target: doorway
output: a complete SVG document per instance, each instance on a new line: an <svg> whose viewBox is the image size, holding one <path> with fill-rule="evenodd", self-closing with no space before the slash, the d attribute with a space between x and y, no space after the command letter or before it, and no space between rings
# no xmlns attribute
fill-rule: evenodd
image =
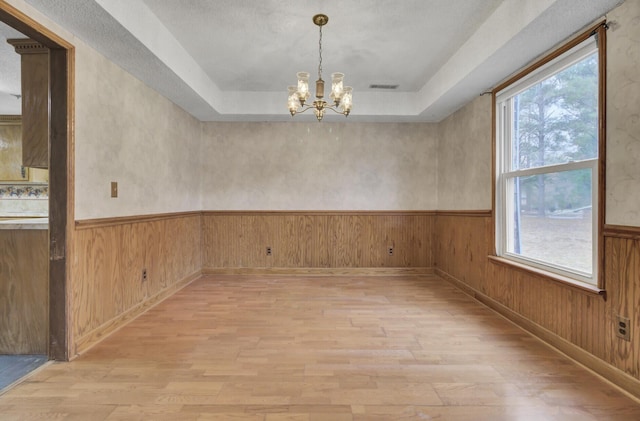
<svg viewBox="0 0 640 421"><path fill-rule="evenodd" d="M67 256L71 242L73 214L73 176L69 174L73 167L72 117L73 113L73 67L74 51L73 46L18 10L4 2L0 2L0 21L49 49L48 73L49 77L49 114L48 118L49 180L48 239L48 326L46 358L66 362L69 357L67 284L68 286Z"/></svg>

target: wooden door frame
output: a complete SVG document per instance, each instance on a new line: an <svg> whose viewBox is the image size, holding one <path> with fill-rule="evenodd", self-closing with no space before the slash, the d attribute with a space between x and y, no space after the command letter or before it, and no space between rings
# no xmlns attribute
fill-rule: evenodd
<svg viewBox="0 0 640 421"><path fill-rule="evenodd" d="M49 303L49 322L48 355L50 359L69 361L71 338L69 312L70 259L73 240L74 202L74 81L75 49L72 45L38 22L4 1L0 0L0 20L50 49L49 73L50 77L49 100L50 133L49 140Z"/></svg>

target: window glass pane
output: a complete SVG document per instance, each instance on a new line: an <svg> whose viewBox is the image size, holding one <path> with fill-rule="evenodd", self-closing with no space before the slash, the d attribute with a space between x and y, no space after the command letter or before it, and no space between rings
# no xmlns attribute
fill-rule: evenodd
<svg viewBox="0 0 640 421"><path fill-rule="evenodd" d="M530 87L513 98L512 151L512 169L517 170L589 159L597 157L598 81L598 69L597 52Z"/></svg>
<svg viewBox="0 0 640 421"><path fill-rule="evenodd" d="M579 271L588 274L592 272L593 245L592 228L592 170L588 168L576 170L512 178L509 190L512 192L508 252L528 258Z"/></svg>

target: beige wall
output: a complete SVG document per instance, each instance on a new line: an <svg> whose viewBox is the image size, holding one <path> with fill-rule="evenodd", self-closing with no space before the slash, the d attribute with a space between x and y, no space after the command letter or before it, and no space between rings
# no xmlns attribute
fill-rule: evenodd
<svg viewBox="0 0 640 421"><path fill-rule="evenodd" d="M437 153L437 129L433 124L311 123L205 123L203 131L203 208L207 210L416 210L435 209L437 205L436 165Z"/></svg>
<svg viewBox="0 0 640 421"><path fill-rule="evenodd" d="M606 223L618 225L640 226L640 134L640 1L627 1L606 16L612 25L607 34L607 123L606 198ZM485 96L474 100L439 124L438 168L438 209L491 209L491 97Z"/></svg>
<svg viewBox="0 0 640 421"><path fill-rule="evenodd" d="M14 5L76 45L76 180L75 202L76 219L82 219L203 209L355 209L487 209L491 207L490 162L490 97L480 97L439 124L287 123L200 123L177 107L36 11L23 0L10 0ZM613 27L608 33L608 121L606 218L609 224L640 226L640 212L637 199L640 195L640 120L636 111L640 108L640 23L640 2L628 1L608 14ZM110 181L119 181L119 199L109 198Z"/></svg>
<svg viewBox="0 0 640 421"><path fill-rule="evenodd" d="M611 22L611 27L607 34L607 71L607 166L606 223L619 225L640 226L640 2L636 0L629 0L608 14L608 18Z"/></svg>
<svg viewBox="0 0 640 421"><path fill-rule="evenodd" d="M81 40L39 12L23 0L8 0L7 2L75 46L75 219L84 219L200 210L200 122L88 46ZM110 198L110 181L118 181L119 197L115 199Z"/></svg>
<svg viewBox="0 0 640 421"><path fill-rule="evenodd" d="M76 42L76 178L75 205L76 219L81 219L200 210L199 166L200 158L200 123L177 106L81 42ZM118 181L119 197L115 199L110 198L110 181Z"/></svg>
<svg viewBox="0 0 640 421"><path fill-rule="evenodd" d="M491 209L491 149L492 145L491 132L491 95L484 95L476 99L444 120L439 124L438 163L438 210L470 210Z"/></svg>

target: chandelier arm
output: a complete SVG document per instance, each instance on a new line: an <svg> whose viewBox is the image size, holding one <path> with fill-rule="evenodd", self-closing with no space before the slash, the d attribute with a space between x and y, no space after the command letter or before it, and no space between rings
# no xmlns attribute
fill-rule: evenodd
<svg viewBox="0 0 640 421"><path fill-rule="evenodd" d="M344 115L348 114L346 112L342 111L340 111L331 106L327 106L323 108L326 109L328 109L338 114Z"/></svg>
<svg viewBox="0 0 640 421"><path fill-rule="evenodd" d="M300 114L305 112L310 109L315 109L316 107L312 105L308 105L308 106L302 108L300 111L296 110L296 114Z"/></svg>

